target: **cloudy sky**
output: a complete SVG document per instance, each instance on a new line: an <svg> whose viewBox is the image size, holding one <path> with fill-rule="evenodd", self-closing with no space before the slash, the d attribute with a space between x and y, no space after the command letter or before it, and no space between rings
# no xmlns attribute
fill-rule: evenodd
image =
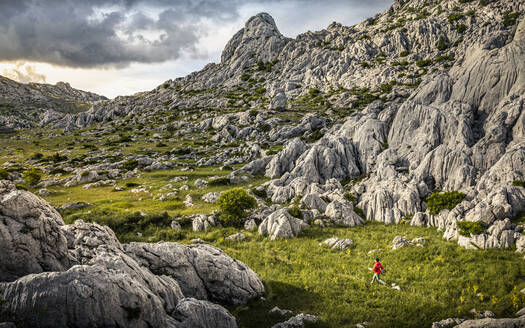
<svg viewBox="0 0 525 328"><path fill-rule="evenodd" d="M322 29L334 21L347 25L352 25L385 9L391 4L392 0L215 0L0 0L0 74L21 82L38 82L55 83L59 81L69 82L73 87L98 93L110 97L132 94L138 91L150 90L166 80L182 76L199 69L209 62L219 62L222 49L235 32L242 28L248 18L260 12L266 12L273 16L280 30L285 36L292 37L309 30L314 31Z"/></svg>

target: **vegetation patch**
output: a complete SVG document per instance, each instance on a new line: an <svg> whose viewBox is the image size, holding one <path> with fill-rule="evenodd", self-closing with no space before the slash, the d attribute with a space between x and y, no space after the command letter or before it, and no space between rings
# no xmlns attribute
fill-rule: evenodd
<svg viewBox="0 0 525 328"><path fill-rule="evenodd" d="M476 235L481 234L486 230L486 225L482 222L481 222L459 221L461 222L457 222L458 231L460 235L468 237L472 234L472 235Z"/></svg>
<svg viewBox="0 0 525 328"><path fill-rule="evenodd" d="M257 205L255 198L250 195L242 188L235 188L227 191L221 194L217 200L217 204L222 212L220 219L226 224L235 226L240 225L241 219L247 216L248 210L255 209Z"/></svg>
<svg viewBox="0 0 525 328"><path fill-rule="evenodd" d="M466 195L463 193L456 191L449 192L435 192L430 195L426 200L430 215L436 215L443 210L446 209L452 210L456 205L460 203L465 199Z"/></svg>

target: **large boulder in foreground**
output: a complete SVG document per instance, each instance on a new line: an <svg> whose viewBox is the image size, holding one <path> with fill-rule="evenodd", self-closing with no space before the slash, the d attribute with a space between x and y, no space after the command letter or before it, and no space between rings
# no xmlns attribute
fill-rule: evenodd
<svg viewBox="0 0 525 328"><path fill-rule="evenodd" d="M67 242L60 228L65 224L58 212L51 207L46 201L27 191L17 190L12 183L4 180L0 182L0 281L11 281L28 274L49 271L63 271L68 269L71 265L72 260L68 253Z"/></svg>
<svg viewBox="0 0 525 328"><path fill-rule="evenodd" d="M87 328L96 327L173 327L168 324L168 316L164 310L161 300L149 290L127 274L111 271L101 266L75 266L64 272L51 272L25 276L12 283L0 285L1 296L8 301L0 309L0 318L15 322L17 327L83 327Z"/></svg>
<svg viewBox="0 0 525 328"><path fill-rule="evenodd" d="M231 258L218 248L207 244L184 245L173 243L159 243L155 244L141 243L132 243L124 246L126 253L132 257L143 266L155 273L170 276L178 282L185 296L205 300L211 300L223 303L237 305L244 304L250 300L262 296L264 289L262 281L258 275L243 263Z"/></svg>

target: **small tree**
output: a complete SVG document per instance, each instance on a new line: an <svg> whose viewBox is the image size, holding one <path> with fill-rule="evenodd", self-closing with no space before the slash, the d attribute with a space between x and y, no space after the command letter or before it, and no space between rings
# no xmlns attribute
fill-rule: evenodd
<svg viewBox="0 0 525 328"><path fill-rule="evenodd" d="M236 225L240 224L242 218L246 217L248 210L256 208L257 204L255 198L249 195L244 189L240 188L235 188L227 191L221 194L217 201L217 204L222 212L220 219L225 223L231 225Z"/></svg>
<svg viewBox="0 0 525 328"><path fill-rule="evenodd" d="M35 185L39 183L41 179L41 175L39 171L37 169L33 168L30 169L24 172L24 178L26 182L30 185Z"/></svg>

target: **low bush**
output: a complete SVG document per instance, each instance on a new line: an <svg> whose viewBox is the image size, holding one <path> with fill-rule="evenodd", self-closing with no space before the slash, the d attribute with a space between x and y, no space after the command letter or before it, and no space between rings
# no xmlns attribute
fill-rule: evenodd
<svg viewBox="0 0 525 328"><path fill-rule="evenodd" d="M516 180L514 181L513 181L512 185L515 186L524 187L525 189L525 180Z"/></svg>
<svg viewBox="0 0 525 328"><path fill-rule="evenodd" d="M16 189L21 190L25 190L27 191L28 189L26 185L22 184L17 184L15 185Z"/></svg>
<svg viewBox="0 0 525 328"><path fill-rule="evenodd" d="M450 15L449 14L448 19L449 23L451 23L451 24L465 17L464 16L462 13L454 13Z"/></svg>
<svg viewBox="0 0 525 328"><path fill-rule="evenodd" d="M293 207L288 208L288 213L294 217L301 219L303 218L303 214L299 207L297 205L291 206Z"/></svg>
<svg viewBox="0 0 525 328"><path fill-rule="evenodd" d="M138 167L138 161L136 160L128 160L122 164L122 169L129 171L133 170Z"/></svg>
<svg viewBox="0 0 525 328"><path fill-rule="evenodd" d="M36 153L32 155L30 159L34 160L38 160L42 159L44 155L41 153Z"/></svg>
<svg viewBox="0 0 525 328"><path fill-rule="evenodd" d="M267 198L267 196L266 189L262 188L263 189L259 189L254 187L254 188L251 189L251 191L255 196L265 199L263 198Z"/></svg>
<svg viewBox="0 0 525 328"><path fill-rule="evenodd" d="M416 61L416 65L419 67L426 67L432 64L432 60L428 59L423 59L425 60L420 60Z"/></svg>
<svg viewBox="0 0 525 328"><path fill-rule="evenodd" d="M345 199L353 203L356 201L357 201L358 197L353 194L354 193L348 192L343 195Z"/></svg>
<svg viewBox="0 0 525 328"><path fill-rule="evenodd" d="M503 18L503 24L505 27L509 27L515 25L519 16L519 13L517 12L512 12L508 11L504 13Z"/></svg>
<svg viewBox="0 0 525 328"><path fill-rule="evenodd" d="M459 33L463 33L467 30L467 26L464 24L458 24L456 27L457 32Z"/></svg>
<svg viewBox="0 0 525 328"><path fill-rule="evenodd" d="M481 234L485 231L486 227L486 226L483 222L479 222L461 221L462 222L457 222L458 231L460 235L468 237L472 234L474 235Z"/></svg>
<svg viewBox="0 0 525 328"><path fill-rule="evenodd" d="M139 183L129 182L124 185L128 188L132 188L140 186L140 184Z"/></svg>
<svg viewBox="0 0 525 328"><path fill-rule="evenodd" d="M426 200L427 206L431 215L436 215L443 210L446 209L452 210L456 205L460 203L465 199L466 195L460 192L456 191L449 192L435 192L430 195Z"/></svg>
<svg viewBox="0 0 525 328"><path fill-rule="evenodd" d="M223 186L230 185L231 183L229 178L225 177L218 177L220 178L213 179L209 181L208 182L208 186L212 186L210 187L217 186Z"/></svg>
<svg viewBox="0 0 525 328"><path fill-rule="evenodd" d="M24 174L24 179L31 187L31 185L35 185L39 183L42 177L40 170L34 169L36 168L32 168L30 169L25 171Z"/></svg>
<svg viewBox="0 0 525 328"><path fill-rule="evenodd" d="M235 188L227 191L221 194L217 200L217 204L222 212L220 216L221 221L228 225L240 225L241 219L247 216L247 210L253 209L257 207L257 204L255 198L249 195L244 189L240 188Z"/></svg>
<svg viewBox="0 0 525 328"><path fill-rule="evenodd" d="M449 46L448 42L446 40L443 36L440 36L439 38L436 46L438 50L442 51L446 50Z"/></svg>
<svg viewBox="0 0 525 328"><path fill-rule="evenodd" d="M9 176L9 172L8 174L7 170L3 169L0 169L0 180L4 180L8 178Z"/></svg>
<svg viewBox="0 0 525 328"><path fill-rule="evenodd" d="M51 170L50 169L50 174L65 174L68 172L61 168L55 168Z"/></svg>

